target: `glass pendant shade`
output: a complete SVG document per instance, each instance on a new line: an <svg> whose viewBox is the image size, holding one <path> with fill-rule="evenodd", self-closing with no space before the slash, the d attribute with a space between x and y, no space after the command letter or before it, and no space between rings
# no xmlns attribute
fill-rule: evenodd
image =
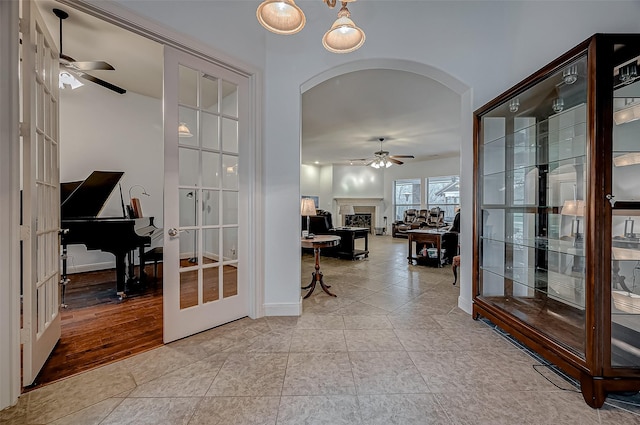
<svg viewBox="0 0 640 425"><path fill-rule="evenodd" d="M261 3L256 12L258 20L262 26L271 32L278 34L287 35L294 34L302 30L306 22L305 16L302 10L295 4L294 0L266 0Z"/></svg>
<svg viewBox="0 0 640 425"><path fill-rule="evenodd" d="M355 51L363 45L365 41L365 35L362 29L356 26L350 18L350 13L344 5L338 14L338 19L335 21L330 30L326 32L322 39L323 46L329 51L335 53L347 53Z"/></svg>

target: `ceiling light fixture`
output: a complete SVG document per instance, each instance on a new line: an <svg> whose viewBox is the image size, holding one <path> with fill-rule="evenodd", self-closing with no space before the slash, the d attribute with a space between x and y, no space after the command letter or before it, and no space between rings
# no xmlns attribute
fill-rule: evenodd
<svg viewBox="0 0 640 425"><path fill-rule="evenodd" d="M190 131L188 127L185 123L181 122L179 125L178 129L179 137L184 138L188 138L193 137L193 135Z"/></svg>
<svg viewBox="0 0 640 425"><path fill-rule="evenodd" d="M570 85L576 82L578 78L578 70L577 65L572 65L563 70L562 77L565 84Z"/></svg>
<svg viewBox="0 0 640 425"><path fill-rule="evenodd" d="M84 84L68 71L61 70L59 74L59 89L71 88L73 90L84 85Z"/></svg>
<svg viewBox="0 0 640 425"><path fill-rule="evenodd" d="M264 0L259 6L256 12L258 21L265 29L277 34L288 35L298 33L304 26L307 21L302 10L296 5L294 0ZM323 46L329 51L335 53L348 53L356 50L364 44L365 38L364 31L355 25L346 4L357 0L341 0L342 7L338 13L338 18L331 27L324 35L322 39ZM331 9L336 6L337 0L322 0Z"/></svg>
<svg viewBox="0 0 640 425"><path fill-rule="evenodd" d="M383 157L383 158L376 159L375 161L371 163L371 167L378 169L383 168L387 168L391 167L392 163L392 162L387 159Z"/></svg>
<svg viewBox="0 0 640 425"><path fill-rule="evenodd" d="M509 103L509 111L512 113L514 113L518 111L520 104L519 99L517 98L513 98Z"/></svg>

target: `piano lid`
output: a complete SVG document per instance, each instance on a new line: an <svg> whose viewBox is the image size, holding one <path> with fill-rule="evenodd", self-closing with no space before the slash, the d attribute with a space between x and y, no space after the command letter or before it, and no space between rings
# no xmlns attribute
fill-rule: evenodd
<svg viewBox="0 0 640 425"><path fill-rule="evenodd" d="M61 183L61 219L80 218L88 218L97 217L103 208L117 184L125 172L99 171L94 171L88 178L81 182Z"/></svg>

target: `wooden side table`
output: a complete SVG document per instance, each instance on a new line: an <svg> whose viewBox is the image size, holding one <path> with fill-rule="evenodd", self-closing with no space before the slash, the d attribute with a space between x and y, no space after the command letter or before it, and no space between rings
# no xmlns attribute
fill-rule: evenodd
<svg viewBox="0 0 640 425"><path fill-rule="evenodd" d="M308 298L313 292L317 284L319 283L324 292L331 296L336 297L336 295L332 293L327 289L331 287L323 282L323 275L320 271L320 249L339 245L341 239L339 236L325 235L317 235L312 239L301 238L301 246L304 248L313 248L315 256L315 270L312 274L312 279L310 284L301 289L310 289L308 293L304 296L304 299Z"/></svg>

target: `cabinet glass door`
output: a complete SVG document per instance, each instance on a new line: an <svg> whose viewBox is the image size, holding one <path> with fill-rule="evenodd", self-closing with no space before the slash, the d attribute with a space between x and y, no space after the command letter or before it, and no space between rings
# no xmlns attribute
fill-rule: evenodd
<svg viewBox="0 0 640 425"><path fill-rule="evenodd" d="M480 261L478 298L512 314L584 358L585 348L585 261L584 246L586 179L587 162L586 139L587 60L585 55L561 68L553 74L483 115L480 123L479 166L480 212L479 233Z"/></svg>
<svg viewBox="0 0 640 425"><path fill-rule="evenodd" d="M612 212L611 233L612 237L611 260L612 319L611 328L611 362L613 367L640 367L640 187L638 183L640 176L640 79L637 74L640 70L640 56L637 56L614 68L613 116L612 189Z"/></svg>

